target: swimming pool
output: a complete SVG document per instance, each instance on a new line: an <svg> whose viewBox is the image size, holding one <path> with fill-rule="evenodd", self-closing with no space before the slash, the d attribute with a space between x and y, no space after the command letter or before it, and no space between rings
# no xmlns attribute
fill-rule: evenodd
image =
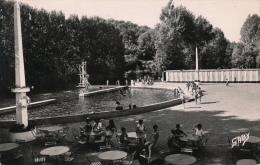
<svg viewBox="0 0 260 165"><path fill-rule="evenodd" d="M79 88L70 90L44 94L32 95L28 94L32 102L37 101L49 99L57 99L57 103L33 108L28 108L28 113L29 119L34 119L46 117L65 116L70 115L85 114L97 112L108 111L112 111L116 109L115 101L119 101L124 109L128 109L128 106L130 103L135 104L139 107L169 100L174 99L174 94L173 90L161 89L139 88L132 88L122 89L105 93L89 96L90 97L79 98L78 93L83 89ZM11 120L15 118L15 113L9 113L11 114L0 115L0 120ZM14 105L14 98L12 101L8 100L5 100L5 103ZM99 90L99 87L91 87L90 90ZM4 107L2 103L0 106Z"/></svg>

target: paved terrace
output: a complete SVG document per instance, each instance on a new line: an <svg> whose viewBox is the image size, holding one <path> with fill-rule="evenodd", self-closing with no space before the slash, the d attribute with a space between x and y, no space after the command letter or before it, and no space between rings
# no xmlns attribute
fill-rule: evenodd
<svg viewBox="0 0 260 165"><path fill-rule="evenodd" d="M204 95L200 104L193 102L186 103L186 109L181 105L176 106L148 113L117 118L114 119L116 125L119 129L123 126L127 128L127 131L135 131L136 121L141 118L145 118L145 124L148 130L147 132L148 136L152 133L152 125L157 124L159 127L159 131L160 137L155 147L155 151L152 156L152 160L160 158L159 151L167 148L166 143L166 139L170 133L170 129L175 127L177 123L181 124L181 129L186 132L192 132L191 128L201 122L204 131L209 131L210 137L207 148L208 153L208 157L206 160L204 154L196 154L195 156L198 160L196 164L225 164L225 158L228 152L229 147L227 141L227 137L231 138L237 135L241 131L249 131L251 136L252 135L260 137L260 122L259 118L260 114L260 89L260 84L231 84L227 87L223 84L203 84L200 86L204 91ZM27 149L26 156L20 164L33 164L30 155L31 150L39 153L42 149L47 148L42 145L33 144L33 142L31 142L27 145L32 146ZM168 88L172 89L179 86L184 89L185 84L157 83L155 85L146 87L151 87ZM8 130L4 129L1 129L0 134L0 143L8 142ZM77 162L71 164L88 164L83 152L77 155ZM86 124L83 122L77 123L67 124L70 128L74 128L78 129L79 126ZM115 149L118 147L114 136L112 139L112 145ZM69 133L66 138L68 140L74 140L70 129ZM236 160L244 158L244 155L239 155L234 159ZM108 120L102 120L101 122L108 124ZM89 147L86 151L87 152L93 151ZM136 84L136 86L143 86L140 84Z"/></svg>

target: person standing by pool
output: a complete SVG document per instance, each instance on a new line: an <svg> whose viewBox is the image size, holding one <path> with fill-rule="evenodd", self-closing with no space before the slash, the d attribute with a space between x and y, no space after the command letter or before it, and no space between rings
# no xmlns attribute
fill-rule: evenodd
<svg viewBox="0 0 260 165"><path fill-rule="evenodd" d="M185 108L185 97L183 92L182 91L179 95L180 100L181 99L183 106L184 110Z"/></svg>
<svg viewBox="0 0 260 165"><path fill-rule="evenodd" d="M226 86L229 86L229 81L230 80L226 79Z"/></svg>
<svg viewBox="0 0 260 165"><path fill-rule="evenodd" d="M198 87L196 91L197 99L199 99L199 100L201 104L201 98L203 95L203 93L200 87Z"/></svg>

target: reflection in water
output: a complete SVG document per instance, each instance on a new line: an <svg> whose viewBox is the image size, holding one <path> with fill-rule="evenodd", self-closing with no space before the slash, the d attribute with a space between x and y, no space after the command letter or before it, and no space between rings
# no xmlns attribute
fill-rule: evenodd
<svg viewBox="0 0 260 165"><path fill-rule="evenodd" d="M114 91L82 98L79 98L78 95L82 89L78 88L71 90L67 91L63 91L45 94L34 95L30 96L28 92L28 94L32 101L33 102L42 100L53 99L57 99L57 103L28 109L28 114L30 119L44 117L62 116L67 115L84 114L96 112L107 111L115 110L115 101L119 101L124 109L128 109L128 105L131 103L137 105L137 107L143 106L160 102L169 100L174 99L174 94L172 90L156 89L150 89L142 88L144 89L136 88L131 88ZM15 118L15 113L10 113L12 114L1 115L0 120L6 120ZM9 106L15 104L13 99L8 100L10 101L5 100L5 104L0 104L1 107ZM93 91L95 89L89 89Z"/></svg>

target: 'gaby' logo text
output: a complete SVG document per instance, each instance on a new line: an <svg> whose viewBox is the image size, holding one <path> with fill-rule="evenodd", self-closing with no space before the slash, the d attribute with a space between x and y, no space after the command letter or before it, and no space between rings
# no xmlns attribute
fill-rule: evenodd
<svg viewBox="0 0 260 165"><path fill-rule="evenodd" d="M235 146L239 146L239 144L242 144L243 147L245 143L249 138L249 134L251 133L246 133L244 134L243 134L232 139L232 144L231 148L233 148Z"/></svg>

